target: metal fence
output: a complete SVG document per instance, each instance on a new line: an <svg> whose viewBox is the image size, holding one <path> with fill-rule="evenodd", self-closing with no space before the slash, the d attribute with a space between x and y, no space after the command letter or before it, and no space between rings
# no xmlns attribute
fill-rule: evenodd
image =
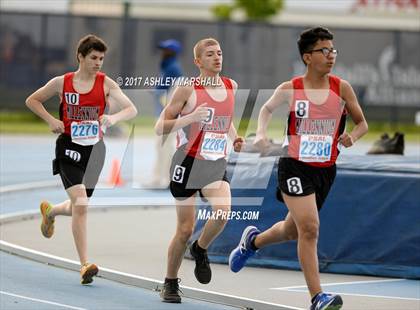
<svg viewBox="0 0 420 310"><path fill-rule="evenodd" d="M47 14L0 12L0 109L20 109L24 107L23 100L31 92L52 77L77 68L75 51L78 40L87 33L95 33L104 39L109 46L103 70L112 78L159 76L160 57L156 45L160 40L174 38L180 41L183 47L180 62L186 76L195 77L198 71L193 63L192 47L199 39L210 36L219 39L224 55L223 74L235 79L242 89L252 89L254 94L260 89L274 89L279 83L304 72L304 67L300 59L296 42L300 32L307 27L291 27L254 23L234 23L163 21L129 18L116 18ZM413 121L415 110L420 110L420 32L347 29L332 29L335 35L334 44L340 52L334 72L351 83L359 96L360 101L370 119L397 121ZM152 97L147 95L140 98L143 113L153 113ZM148 88L141 85L134 88Z"/></svg>

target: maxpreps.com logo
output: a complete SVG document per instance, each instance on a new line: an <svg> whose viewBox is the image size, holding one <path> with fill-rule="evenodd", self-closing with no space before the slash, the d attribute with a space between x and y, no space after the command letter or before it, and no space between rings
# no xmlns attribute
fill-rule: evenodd
<svg viewBox="0 0 420 310"><path fill-rule="evenodd" d="M65 151L65 155L69 157L73 160L77 162L79 162L81 158L81 154L79 152L72 150L66 149Z"/></svg>

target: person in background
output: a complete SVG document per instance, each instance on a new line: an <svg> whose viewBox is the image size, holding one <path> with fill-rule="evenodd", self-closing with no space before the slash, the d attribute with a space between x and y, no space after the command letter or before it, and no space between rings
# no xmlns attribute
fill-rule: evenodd
<svg viewBox="0 0 420 310"><path fill-rule="evenodd" d="M161 81L155 90L154 97L155 107L155 114L158 118L165 106L166 106L169 94L175 85L171 83L165 83L170 79L182 77L182 71L177 57L180 53L182 49L180 42L173 39L169 39L159 42L158 47L161 51L160 74ZM152 177L149 182L145 182L143 185L149 188L168 188L170 180L169 177L169 170L172 156L175 151L175 133L170 133L162 136L156 136L155 146L156 156L153 168Z"/></svg>

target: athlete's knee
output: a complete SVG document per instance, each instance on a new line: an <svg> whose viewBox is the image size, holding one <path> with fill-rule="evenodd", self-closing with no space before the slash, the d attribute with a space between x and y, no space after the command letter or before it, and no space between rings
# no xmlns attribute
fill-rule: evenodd
<svg viewBox="0 0 420 310"><path fill-rule="evenodd" d="M77 215L79 216L86 215L88 207L88 199L85 197L80 197L78 198L72 199L71 204L72 208L72 215Z"/></svg>
<svg viewBox="0 0 420 310"><path fill-rule="evenodd" d="M224 202L220 207L219 205L218 209L224 210L222 211L226 213L230 212L231 208L231 206L230 201L228 201Z"/></svg>
<svg viewBox="0 0 420 310"><path fill-rule="evenodd" d="M81 206L83 207L87 207L89 202L89 198L81 193L78 193L74 194L74 193L70 196L71 206L73 207L77 207Z"/></svg>
<svg viewBox="0 0 420 310"><path fill-rule="evenodd" d="M301 226L299 230L299 237L302 238L309 240L314 240L318 239L319 231L319 223L315 222L310 222L312 223L306 223Z"/></svg>
<svg viewBox="0 0 420 310"><path fill-rule="evenodd" d="M177 236L182 242L186 243L190 238L194 230L194 225L188 224L182 224L184 225L179 225L177 228Z"/></svg>
<svg viewBox="0 0 420 310"><path fill-rule="evenodd" d="M222 205L215 207L217 208L213 208L213 211L215 215L215 220L221 224L224 225L226 224L231 215L230 216L231 206L228 204L224 204L226 205Z"/></svg>
<svg viewBox="0 0 420 310"><path fill-rule="evenodd" d="M81 216L85 216L87 213L87 205L83 205L79 204L80 205L73 205L72 211L72 215Z"/></svg>

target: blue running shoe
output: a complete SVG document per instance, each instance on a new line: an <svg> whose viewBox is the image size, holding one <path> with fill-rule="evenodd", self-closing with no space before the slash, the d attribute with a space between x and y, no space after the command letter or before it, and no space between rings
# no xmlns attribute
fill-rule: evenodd
<svg viewBox="0 0 420 310"><path fill-rule="evenodd" d="M310 310L338 310L342 308L343 302L341 296L337 295L328 294L324 293L319 293L312 304L310 308Z"/></svg>
<svg viewBox="0 0 420 310"><path fill-rule="evenodd" d="M258 235L261 232L254 226L249 226L244 229L240 242L237 247L230 253L229 260L229 265L230 269L234 272L239 272L244 266L248 258L252 256L256 253L251 247L251 242L254 236Z"/></svg>

